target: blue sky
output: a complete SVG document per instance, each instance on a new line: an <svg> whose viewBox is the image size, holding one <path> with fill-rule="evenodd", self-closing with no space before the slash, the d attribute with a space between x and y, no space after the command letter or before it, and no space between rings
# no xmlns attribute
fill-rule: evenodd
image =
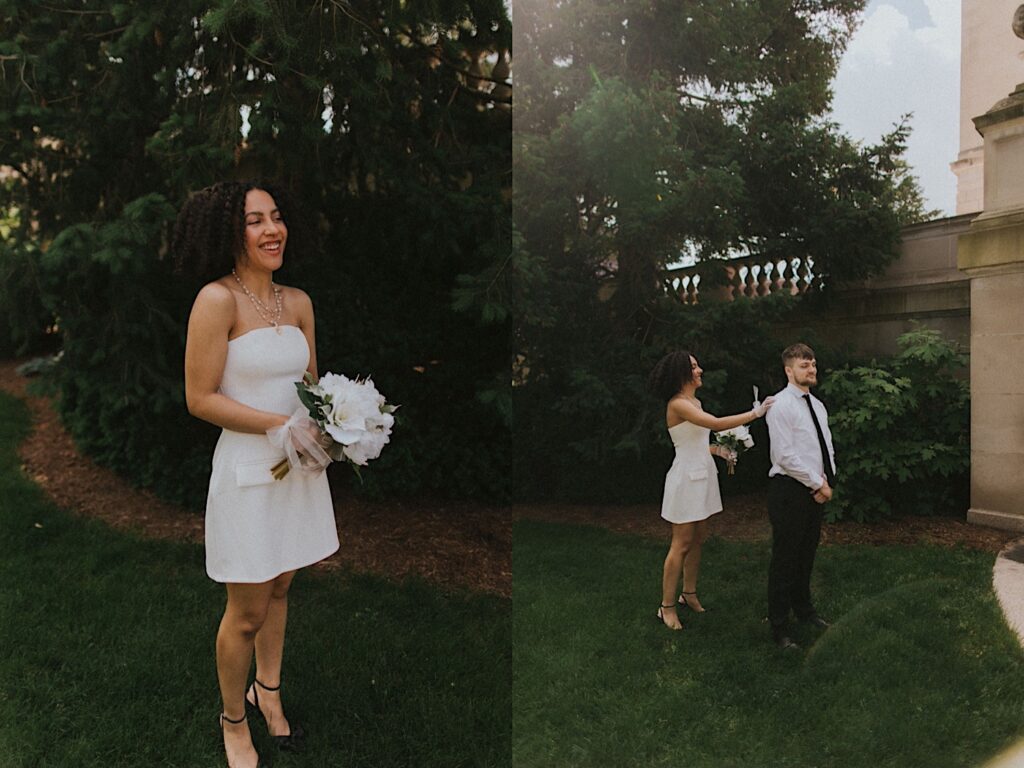
<svg viewBox="0 0 1024 768"><path fill-rule="evenodd" d="M904 113L912 112L912 130L907 157L923 188L927 206L950 216L955 212L956 179L949 167L959 151L960 3L956 0L871 0L865 10L861 25L844 56L834 85L833 117L848 135L871 144L891 128Z"/></svg>

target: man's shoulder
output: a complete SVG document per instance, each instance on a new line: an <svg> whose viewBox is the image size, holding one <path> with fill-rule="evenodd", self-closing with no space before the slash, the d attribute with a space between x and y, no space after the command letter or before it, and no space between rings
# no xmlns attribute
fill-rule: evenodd
<svg viewBox="0 0 1024 768"><path fill-rule="evenodd" d="M773 396L777 405L791 403L795 397L792 388L787 386L776 393Z"/></svg>
<svg viewBox="0 0 1024 768"><path fill-rule="evenodd" d="M765 415L765 422L770 425L778 420L790 406L791 398L791 393L788 392L788 388L784 388L773 395L774 402Z"/></svg>

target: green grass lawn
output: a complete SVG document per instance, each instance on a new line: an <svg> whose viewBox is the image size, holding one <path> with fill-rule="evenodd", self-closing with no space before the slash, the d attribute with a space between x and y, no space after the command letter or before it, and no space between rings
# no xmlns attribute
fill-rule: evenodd
<svg viewBox="0 0 1024 768"><path fill-rule="evenodd" d="M72 516L54 507L19 471L14 448L28 429L28 416L18 400L0 396L0 768L163 766L184 768L225 766L217 717L220 710L214 659L214 637L223 607L223 587L206 579L202 547L144 540ZM276 754L261 721L251 722L258 749L273 766L398 767L508 766L511 747L510 602L492 597L446 593L421 582L392 583L377 578L301 573L293 586L283 679L285 701L291 718L307 727L310 749L303 755Z"/></svg>
<svg viewBox="0 0 1024 768"><path fill-rule="evenodd" d="M1024 732L1024 655L1002 618L991 588L992 554L927 546L834 546L819 549L814 585L818 609L835 623L826 633L803 625L794 635L806 650L783 652L771 645L764 617L769 545L710 540L706 547L699 594L711 611L701 616L681 610L685 631L672 633L653 619L659 602L661 567L668 544L587 527L524 522L514 528L513 761L516 768L589 766L703 768L859 768L963 768L979 765Z"/></svg>

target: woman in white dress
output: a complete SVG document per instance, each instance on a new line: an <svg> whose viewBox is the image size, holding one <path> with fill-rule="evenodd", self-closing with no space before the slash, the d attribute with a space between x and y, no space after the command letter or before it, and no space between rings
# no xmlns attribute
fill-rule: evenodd
<svg viewBox="0 0 1024 768"><path fill-rule="evenodd" d="M652 371L650 385L655 394L667 402L665 420L675 448L675 459L666 476L661 516L672 524L672 541L664 563L661 605L655 616L670 629L682 630L675 606L681 605L697 612L706 611L696 594L702 545L707 536L709 517L723 510L713 455L717 455L731 462L736 458L733 452L709 443L709 433L744 425L764 415L771 403L772 397L744 413L719 418L705 412L694 395L702 383L702 371L695 357L685 350L667 354ZM678 592L681 574L683 579L682 592Z"/></svg>
<svg viewBox="0 0 1024 768"><path fill-rule="evenodd" d="M189 318L185 357L185 394L189 413L223 428L213 458L206 513L206 559L208 576L226 585L227 603L216 639L216 661L223 708L220 720L229 768L253 768L261 764L250 735L245 710L261 714L280 749L301 749L303 730L286 718L279 693L289 591L296 570L325 558L339 548L333 508L325 474L295 470L275 481L269 469L285 455L268 440L267 432L284 426L300 404L294 384L306 371L317 377L313 309L309 297L299 289L275 285L272 274L281 267L292 224L293 236L301 234L282 192L266 185L226 181L191 195L178 216L172 246L178 271L196 277L219 275L198 292ZM246 688L254 653L256 661L255 681Z"/></svg>

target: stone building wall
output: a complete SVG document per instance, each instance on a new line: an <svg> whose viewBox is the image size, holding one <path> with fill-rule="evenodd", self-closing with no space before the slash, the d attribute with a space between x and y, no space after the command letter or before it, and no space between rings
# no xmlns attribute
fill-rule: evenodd
<svg viewBox="0 0 1024 768"><path fill-rule="evenodd" d="M936 220L908 227L904 230L900 256L883 274L857 284L846 286L834 294L827 311L815 317L805 317L806 324L813 324L816 332L830 344L850 347L865 355L887 356L898 351L897 338L917 323L938 330L947 338L961 344L965 350L969 347L971 294L969 278L957 268L957 237L966 231L973 216L967 215Z"/></svg>

